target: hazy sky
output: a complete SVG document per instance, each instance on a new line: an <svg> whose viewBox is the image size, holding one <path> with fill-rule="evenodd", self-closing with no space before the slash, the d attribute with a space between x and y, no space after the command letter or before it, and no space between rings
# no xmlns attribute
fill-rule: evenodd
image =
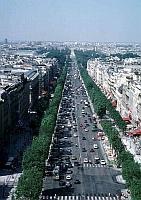
<svg viewBox="0 0 141 200"><path fill-rule="evenodd" d="M45 40L50 41L54 40L59 41L92 41L101 42L105 41L134 42L141 42L141 0L0 0L0 40L7 38L10 40Z"/></svg>

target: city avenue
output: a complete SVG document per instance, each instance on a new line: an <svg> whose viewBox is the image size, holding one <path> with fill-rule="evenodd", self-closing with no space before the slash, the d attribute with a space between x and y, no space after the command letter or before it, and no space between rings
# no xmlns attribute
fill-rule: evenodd
<svg viewBox="0 0 141 200"><path fill-rule="evenodd" d="M121 174L121 171L108 164L100 139L99 134L104 134L97 124L97 119L93 114L91 110L87 95L78 69L76 63L74 59L72 59L72 66L68 70L67 76L58 113L55 131L50 148L49 158L46 161L46 167L45 176L43 182L42 199L75 200L85 199L90 200L103 200L107 199L116 200L120 199L121 190L127 187L123 184L121 184L116 181L116 176Z"/></svg>

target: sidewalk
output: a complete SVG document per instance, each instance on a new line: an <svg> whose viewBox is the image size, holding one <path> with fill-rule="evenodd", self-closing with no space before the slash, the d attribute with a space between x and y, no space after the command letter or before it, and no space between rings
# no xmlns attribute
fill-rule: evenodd
<svg viewBox="0 0 141 200"><path fill-rule="evenodd" d="M27 123L26 122L25 127L21 132L13 133L13 135L11 138L10 145L8 151L8 157L13 157L17 159L15 170L1 169L0 172L0 185L1 189L0 196L0 200L7 200L5 199L11 200L12 198L12 193L14 192L18 182L18 180L22 173L21 174L21 169L22 153L27 147L27 146L31 145L32 141L32 134L31 130L28 125L28 120ZM12 133L11 134L12 136Z"/></svg>
<svg viewBox="0 0 141 200"><path fill-rule="evenodd" d="M136 148L135 144L134 144L132 139L129 137L123 136L121 139L123 143L126 147L127 150L134 156L134 160L140 164L141 164L141 155L137 155L136 152Z"/></svg>

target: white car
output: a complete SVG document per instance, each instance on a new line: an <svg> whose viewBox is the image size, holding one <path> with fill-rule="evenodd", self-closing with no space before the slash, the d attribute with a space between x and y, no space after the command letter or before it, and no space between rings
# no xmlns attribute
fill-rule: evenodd
<svg viewBox="0 0 141 200"><path fill-rule="evenodd" d="M101 165L106 165L106 164L105 160L102 160L100 161Z"/></svg>
<svg viewBox="0 0 141 200"><path fill-rule="evenodd" d="M98 145L96 144L93 145L94 149L98 149Z"/></svg>
<svg viewBox="0 0 141 200"><path fill-rule="evenodd" d="M76 134L72 135L75 137L78 137L78 135Z"/></svg>
<svg viewBox="0 0 141 200"><path fill-rule="evenodd" d="M88 129L85 129L85 132L88 132Z"/></svg>
<svg viewBox="0 0 141 200"><path fill-rule="evenodd" d="M72 179L71 175L67 175L66 178L66 180L71 180Z"/></svg>
<svg viewBox="0 0 141 200"><path fill-rule="evenodd" d="M84 158L84 161L82 162L87 163L89 162L88 159L89 158Z"/></svg>
<svg viewBox="0 0 141 200"><path fill-rule="evenodd" d="M71 159L73 160L77 160L77 157L74 155L72 155Z"/></svg>

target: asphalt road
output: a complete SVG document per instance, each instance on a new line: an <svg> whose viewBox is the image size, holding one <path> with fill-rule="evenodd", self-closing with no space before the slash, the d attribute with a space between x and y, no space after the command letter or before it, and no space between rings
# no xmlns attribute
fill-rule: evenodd
<svg viewBox="0 0 141 200"><path fill-rule="evenodd" d="M54 199L67 200L72 199L76 200L83 199L93 200L95 199L100 200L109 199L113 200L119 199L120 191L125 188L125 185L117 183L115 176L120 174L120 171L118 171L112 167L108 166L108 164L103 165L100 161L105 160L105 156L99 140L97 137L97 131L93 132L92 130L94 122L92 115L92 112L89 105L87 107L85 103L88 99L85 90L82 83L79 72L77 68L76 63L72 62L72 67L69 71L66 81L63 96L62 98L63 100L60 106L60 110L58 115L58 119L57 126L62 128L60 129L56 129L55 138L57 140L58 148L57 153L53 154L53 160L48 159L48 163L53 164L53 167L58 166L58 159L62 163L66 163L66 157L70 157L71 168L67 167L73 172L69 175L71 176L71 180L66 180L66 173L59 173L60 177L60 180L71 183L72 187L60 186L59 184L59 180L54 180L54 174L48 175L44 177L43 186L42 199ZM68 130L68 124L71 124L71 130ZM97 144L98 148L94 150L94 144ZM97 163L95 159L97 157L100 159ZM75 183L76 179L80 181L79 183ZM51 152L54 151L54 145Z"/></svg>

